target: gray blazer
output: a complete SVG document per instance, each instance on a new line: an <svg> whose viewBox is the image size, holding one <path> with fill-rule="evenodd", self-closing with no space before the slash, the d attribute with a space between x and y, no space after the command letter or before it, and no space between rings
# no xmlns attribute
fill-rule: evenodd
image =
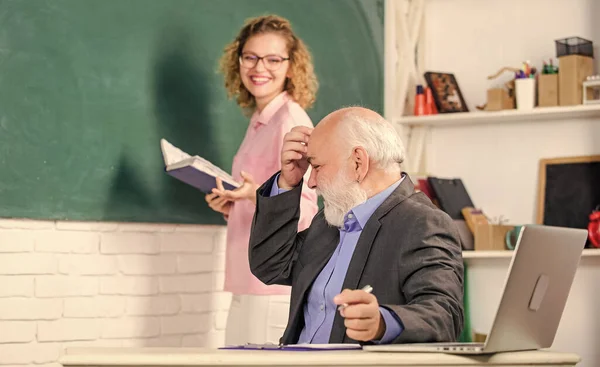
<svg viewBox="0 0 600 367"><path fill-rule="evenodd" d="M455 341L463 329L463 265L459 235L454 223L446 213L436 208L423 193L415 192L413 184L408 176L371 216L361 234L347 272L342 289L358 289L369 284L380 305L395 313L402 322L404 330L392 343L400 343ZM288 325L280 341L283 345L296 343L304 326L303 306L311 286L332 255L339 242L339 230L326 224L322 210L317 213L308 229L298 233L297 228L300 212L301 184L296 189L268 198L275 175L258 189L257 204L250 237L249 256L251 272L265 284L292 285ZM329 343L357 343L345 334L344 319L336 312Z"/></svg>

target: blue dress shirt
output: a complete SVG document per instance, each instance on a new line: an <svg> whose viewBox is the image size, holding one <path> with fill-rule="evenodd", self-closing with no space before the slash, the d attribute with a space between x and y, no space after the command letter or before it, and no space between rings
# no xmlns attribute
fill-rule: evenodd
<svg viewBox="0 0 600 367"><path fill-rule="evenodd" d="M321 344L328 343L337 307L333 302L333 298L342 291L342 286L354 251L362 230L373 213L401 183L405 176L381 192L355 207L345 216L343 228L339 228L340 240L332 256L315 280L309 292L307 300L303 310L305 324L300 336L298 343L316 343ZM381 340L373 341L382 344L390 343L402 333L403 326L396 314L391 312L385 307L379 306L380 311L386 326L386 330ZM277 183L279 175L277 175L271 189L270 196L274 196L286 191L278 187Z"/></svg>

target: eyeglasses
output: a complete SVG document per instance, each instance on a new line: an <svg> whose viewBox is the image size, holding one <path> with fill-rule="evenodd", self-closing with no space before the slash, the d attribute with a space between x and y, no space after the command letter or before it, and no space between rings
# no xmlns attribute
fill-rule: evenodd
<svg viewBox="0 0 600 367"><path fill-rule="evenodd" d="M275 71L279 69L284 62L290 60L289 56L286 58L276 55L268 55L261 57L253 54L245 53L239 57L240 66L250 69L253 68L257 65L259 60L263 60L263 64L266 69L270 71Z"/></svg>

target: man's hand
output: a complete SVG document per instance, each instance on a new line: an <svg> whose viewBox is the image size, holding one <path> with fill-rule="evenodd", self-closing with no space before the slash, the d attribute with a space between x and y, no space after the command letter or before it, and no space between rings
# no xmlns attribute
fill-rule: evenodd
<svg viewBox="0 0 600 367"><path fill-rule="evenodd" d="M298 185L301 180L308 169L309 165L307 158L307 145L313 129L305 126L296 126L284 136L284 140L281 155L281 173L278 180L278 186L282 189L289 190Z"/></svg>
<svg viewBox="0 0 600 367"><path fill-rule="evenodd" d="M379 305L375 296L362 290L346 290L334 297L334 304L339 305L348 304L340 310L341 315L345 318L344 324L347 329L346 334L351 338L358 341L363 341L380 340L383 336L386 330L385 323L379 309Z"/></svg>

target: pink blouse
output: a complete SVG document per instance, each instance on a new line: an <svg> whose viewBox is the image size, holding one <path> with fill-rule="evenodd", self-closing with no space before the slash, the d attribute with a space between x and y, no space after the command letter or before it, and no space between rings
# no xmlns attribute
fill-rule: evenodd
<svg viewBox="0 0 600 367"><path fill-rule="evenodd" d="M280 157L284 135L296 126L314 127L311 121L303 108L298 105L287 93L283 92L270 102L261 113L255 112L251 119L244 139L233 161L232 174L235 179L242 182L240 171L244 171L252 175L257 184L261 184L281 169ZM248 200L241 200L234 203L229 214L227 229L227 234L225 280L225 290L234 294L267 295L286 295L290 293L290 287L276 285L266 286L251 273L249 267L248 252L250 229L255 209L255 205ZM307 228L318 210L317 203L317 196L314 190L308 188L307 184L309 171L307 172L302 190L299 230Z"/></svg>

